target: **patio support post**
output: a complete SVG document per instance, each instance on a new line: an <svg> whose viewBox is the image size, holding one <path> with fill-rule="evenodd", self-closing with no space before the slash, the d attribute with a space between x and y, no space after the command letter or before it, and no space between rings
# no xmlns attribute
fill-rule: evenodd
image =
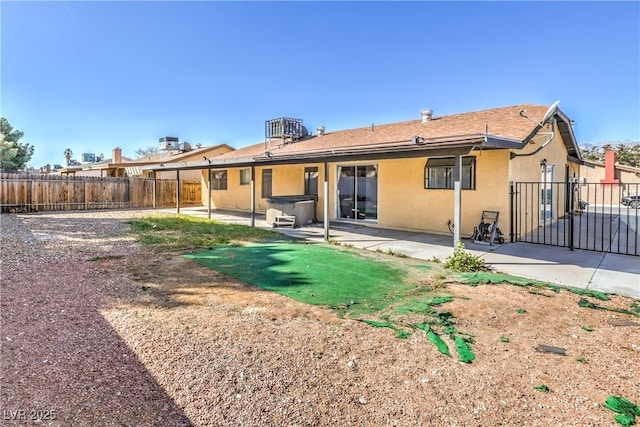
<svg viewBox="0 0 640 427"><path fill-rule="evenodd" d="M462 165L462 156L457 154L455 158L454 173L454 237L453 241L454 251L460 241L461 237L461 187Z"/></svg>
<svg viewBox="0 0 640 427"><path fill-rule="evenodd" d="M509 237L509 241L514 243L514 224L515 204L515 199L514 182L510 181L509 185L510 207L510 214Z"/></svg>
<svg viewBox="0 0 640 427"><path fill-rule="evenodd" d="M574 198L577 190L576 186L576 182L570 182L569 206L569 248L572 252L574 249L574 237L575 205L574 207L575 202Z"/></svg>
<svg viewBox="0 0 640 427"><path fill-rule="evenodd" d="M208 190L208 219L211 219L211 208L212 204L211 185L212 169L210 166L208 169L208 182L207 186Z"/></svg>
<svg viewBox="0 0 640 427"><path fill-rule="evenodd" d="M153 181L152 185L153 197L153 208L156 209L157 207L157 197L156 193L157 183L157 174L154 170L153 172Z"/></svg>
<svg viewBox="0 0 640 427"><path fill-rule="evenodd" d="M251 220L251 227L255 227L255 166L251 166L250 190L250 200Z"/></svg>
<svg viewBox="0 0 640 427"><path fill-rule="evenodd" d="M327 242L329 239L329 193L328 174L329 170L327 162L324 162L324 177L323 196L324 200L323 207L324 236L324 238Z"/></svg>
<svg viewBox="0 0 640 427"><path fill-rule="evenodd" d="M180 211L180 171L176 169L176 202L177 212L179 215Z"/></svg>

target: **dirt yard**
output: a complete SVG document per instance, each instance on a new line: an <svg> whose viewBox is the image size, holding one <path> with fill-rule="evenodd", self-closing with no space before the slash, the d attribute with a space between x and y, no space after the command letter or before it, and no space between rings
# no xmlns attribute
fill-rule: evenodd
<svg viewBox="0 0 640 427"><path fill-rule="evenodd" d="M128 233L127 218L147 215L150 211L105 211L88 213L23 214L1 215L2 246L0 407L3 425L264 426L515 426L613 426L615 413L602 406L609 395L619 395L640 404L640 319L631 315L578 307L580 296L568 292L532 294L525 288L508 285L471 286L447 284L455 299L441 307L454 314L459 329L474 335L476 360L467 365L441 354L423 334L415 333L406 339L397 339L393 331L339 318L329 309L302 304L280 295L245 285L176 255L156 255L136 243ZM633 300L615 296L601 305L628 309ZM563 348L567 355L537 351L539 344ZM543 385L551 389L548 393L534 388Z"/></svg>

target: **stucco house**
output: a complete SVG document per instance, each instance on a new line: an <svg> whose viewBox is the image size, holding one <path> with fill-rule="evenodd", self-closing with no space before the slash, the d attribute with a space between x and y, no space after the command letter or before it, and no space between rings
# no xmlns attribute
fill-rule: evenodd
<svg viewBox="0 0 640 427"><path fill-rule="evenodd" d="M219 145L183 150L165 150L144 158L130 159L122 156L122 150L117 147L113 149L111 158L100 162L92 163L76 167L65 168L60 172L64 174L78 176L121 177L141 177L148 178L153 176L146 167L150 165L176 164L198 161L199 162L206 158L214 158L235 149L226 144ZM180 179L185 180L199 181L201 176L201 170L187 170L180 175ZM176 170L166 171L159 168L154 176L158 179L176 179Z"/></svg>
<svg viewBox="0 0 640 427"><path fill-rule="evenodd" d="M524 181L547 182L577 179L581 160L570 119L555 105L521 105L443 116L434 115L430 110L423 110L415 120L334 131L319 127L316 134L310 135L300 120L283 118L267 121L265 125L265 141L222 154L213 160L186 165L168 164L164 168L202 169L203 203L211 197L212 208L266 213L271 198L278 196L312 196L316 200L315 215L318 220L360 223L375 227L447 234L459 222L462 235L470 235L480 219L483 211L499 211L503 227L509 219L511 182ZM530 214L550 220L564 216L563 209L536 209ZM550 206L565 206L567 194L546 189ZM459 219L454 212L454 184L457 170L461 181Z"/></svg>
<svg viewBox="0 0 640 427"><path fill-rule="evenodd" d="M581 180L585 183L591 183L588 185L583 185L581 189L581 198L588 203L595 204L612 201L617 203L621 197L640 194L640 168L633 167L619 164L615 162L615 153L608 150L605 154L604 162L600 162L584 160L580 168L580 174Z"/></svg>
<svg viewBox="0 0 640 427"><path fill-rule="evenodd" d="M636 184L640 184L640 168L620 164L616 162L616 155L614 151L609 150L604 153L604 162L587 160L583 160L580 169L580 175L586 183L606 183L623 185L628 184L632 185Z"/></svg>

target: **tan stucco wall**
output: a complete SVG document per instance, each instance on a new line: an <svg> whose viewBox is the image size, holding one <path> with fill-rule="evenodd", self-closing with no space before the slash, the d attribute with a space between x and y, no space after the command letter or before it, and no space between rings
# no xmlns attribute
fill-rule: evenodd
<svg viewBox="0 0 640 427"><path fill-rule="evenodd" d="M393 228L449 234L447 222L454 220L454 189L425 189L424 185L426 158L411 159L386 160L378 162L379 172L379 226ZM507 177L508 171L506 150L490 150L472 153L476 158L476 190L462 190L461 234L468 237L473 233L473 229L480 221L483 210L499 211L500 215L499 225L504 232L508 220L509 192Z"/></svg>
<svg viewBox="0 0 640 427"><path fill-rule="evenodd" d="M541 180L541 163L543 159L547 159L547 164L555 166L554 171L555 175L553 179L554 182L564 182L565 178L565 167L568 153L561 136L557 127L556 127L552 141L537 153L530 156L522 156L516 157L510 161L509 180L516 182L537 182ZM529 154L540 148L546 139L543 135L538 138L534 138L523 150L513 150L519 154ZM547 132L547 128L540 131Z"/></svg>
<svg viewBox="0 0 640 427"><path fill-rule="evenodd" d="M250 185L240 185L240 170L245 168L230 168L225 170L227 171L227 190L211 190L212 208L236 210L246 211L250 209ZM208 171L204 170L202 173L202 186L203 196L202 200L205 207L208 203L207 189L208 187Z"/></svg>
<svg viewBox="0 0 640 427"><path fill-rule="evenodd" d="M424 185L426 158L391 159L363 162L329 163L329 220L336 220L336 190L338 166L375 164L378 171L378 221L366 221L371 226L449 234L448 222L454 219L453 205L454 191L450 189L425 189ZM510 204L509 181L539 182L541 178L541 160L547 158L547 163L555 166L554 182L564 181L567 161L567 150L557 130L553 141L533 156L510 158L510 149L477 150L471 153L476 157L476 189L462 191L462 203L461 234L466 237L471 235L475 226L480 222L483 210L498 211L500 215L499 226L504 234L508 234ZM273 195L294 195L304 193L304 170L306 166L317 166L319 171L318 187L319 197L316 214L318 219L323 219L323 194L324 172L323 164L305 164L269 167L273 172ZM250 210L250 185L239 186L239 168L228 168L228 190L212 191L212 207L221 209ZM268 203L261 198L262 178L262 167L255 170L256 212L265 213ZM563 191L554 191L554 205L563 206L564 195ZM537 139L534 144L529 144L522 152L533 152L545 141ZM203 203L207 205L206 171L202 173L203 184ZM577 165L570 164L570 176L579 172ZM532 214L539 216L539 206L535 205ZM554 212L555 217L564 214L564 209L559 209L563 212Z"/></svg>
<svg viewBox="0 0 640 427"><path fill-rule="evenodd" d="M338 166L373 164L378 166L378 221L366 222L372 226L449 234L447 221L453 221L453 189L424 189L424 178L426 158L383 160L375 162L361 162L333 163L329 165L329 219L336 219L335 189ZM480 222L482 210L498 210L502 216L500 224L503 231L508 219L508 170L506 150L492 150L473 153L477 157L476 168L476 189L462 191L462 235L471 235L473 228ZM304 190L304 169L308 166L318 167L319 173L318 185L319 197L316 214L318 220L323 218L323 203L324 168L322 164L305 164L307 165L273 166L273 196L302 194ZM239 168L228 168L227 190L212 190L212 208L248 211L250 208L250 185L239 185ZM267 203L265 199L261 198L262 168L256 168L256 211L262 213L266 211ZM207 174L203 171L203 204L207 205L208 201L206 192Z"/></svg>
<svg viewBox="0 0 640 427"><path fill-rule="evenodd" d="M546 158L546 164L554 166L553 177L547 187L552 190L552 199L551 208L553 221L566 216L566 207L565 202L567 189L565 185L566 179L566 169L568 164L569 181L574 178L579 179L580 170L578 164L568 161L568 152L558 128L556 126L552 141L541 149L548 137L544 136L537 137L522 150L517 151L517 154L528 154L540 149L538 152L529 156L517 156L510 161L509 180L518 183L534 183L532 184L522 184L517 188L519 201L516 207L518 218L515 227L522 235L537 229L540 224L541 216L541 191L544 186L542 182L542 163ZM549 132L546 128L540 132ZM576 197L575 203L579 202Z"/></svg>
<svg viewBox="0 0 640 427"><path fill-rule="evenodd" d="M324 172L322 164L306 164L301 165L262 167L255 167L255 192L256 196L255 207L257 212L262 213L266 212L267 206L267 200L261 197L262 191L262 169L272 169L272 196L287 195L300 195L304 193L304 173L305 167L318 167L319 173L318 184L319 200L316 213L318 217L322 218L322 208L324 201L322 192L323 188ZM250 210L250 185L240 185L240 168L227 168L227 190L212 190L212 208L246 211ZM207 192L207 172L203 171L201 175L203 186L203 204L208 205Z"/></svg>

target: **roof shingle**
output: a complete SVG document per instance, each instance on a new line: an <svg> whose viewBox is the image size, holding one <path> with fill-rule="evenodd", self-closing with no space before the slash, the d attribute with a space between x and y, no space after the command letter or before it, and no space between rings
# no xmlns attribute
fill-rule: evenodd
<svg viewBox="0 0 640 427"><path fill-rule="evenodd" d="M428 145L429 140L444 139L475 135L487 134L507 139L522 141L534 131L537 122L541 120L549 107L545 106L527 104L438 117L423 123L421 119L331 132L326 132L321 136L311 136L293 143L283 144L275 139L270 142L268 150L274 155L293 155L300 153L351 147L364 147L370 145L390 144L404 142L410 142L413 136L423 137ZM265 154L266 142L256 144L238 149L220 156L228 159L259 156ZM528 119L520 114L523 109Z"/></svg>

